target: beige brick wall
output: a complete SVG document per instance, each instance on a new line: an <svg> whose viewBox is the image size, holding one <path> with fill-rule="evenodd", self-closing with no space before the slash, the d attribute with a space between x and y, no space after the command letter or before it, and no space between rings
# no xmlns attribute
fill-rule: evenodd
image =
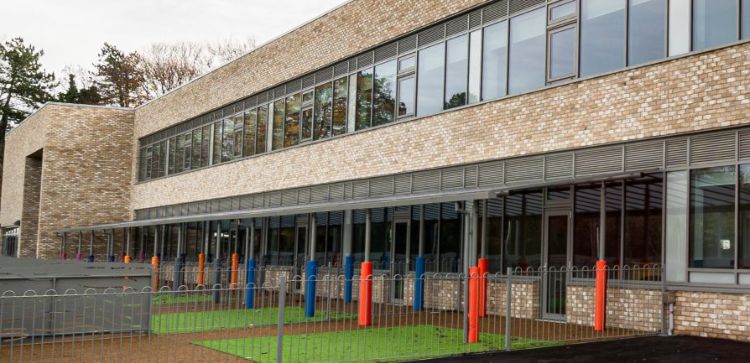
<svg viewBox="0 0 750 363"><path fill-rule="evenodd" d="M34 154L25 158L23 186L23 193L22 214L21 219L23 222L20 227L20 232L19 257L35 257L37 249L40 198L42 169L42 156L40 152Z"/></svg>
<svg viewBox="0 0 750 363"><path fill-rule="evenodd" d="M691 335L704 337L721 338L745 341L750 341L750 298L750 294L744 293L733 294L729 293L718 293L679 291L675 292L674 330L675 334Z"/></svg>
<svg viewBox="0 0 750 363"><path fill-rule="evenodd" d="M747 94L750 77L750 43L708 52L523 95L363 132L346 135L337 139L303 145L282 151L134 186L133 205L136 209L366 177L558 150L744 124L750 122L750 98ZM154 116L137 122L157 122Z"/></svg>
<svg viewBox="0 0 750 363"><path fill-rule="evenodd" d="M132 177L130 163L133 158L133 111L124 109L58 104L47 104L26 120L7 136L6 143L6 162L3 170L5 174L2 201L0 205L0 223L6 225L20 219L28 196L27 191L36 187L24 182L25 167L28 156L42 149L40 197L38 202L37 237L22 235L24 245L34 240L38 242L37 257L50 258L58 255L60 239L54 234L58 230L65 227L118 222L129 219L129 211ZM23 215L22 224L36 224L32 215ZM98 243L99 253L104 247L103 243ZM68 240L77 242L77 236ZM117 234L122 240L122 232Z"/></svg>
<svg viewBox="0 0 750 363"><path fill-rule="evenodd" d="M621 288L611 287L607 289L606 306L606 327L611 328L616 328L646 332L659 332L662 327L662 292L657 289L635 288ZM593 326L594 300L594 286L567 286L566 291L567 295L566 318L569 323L588 326Z"/></svg>

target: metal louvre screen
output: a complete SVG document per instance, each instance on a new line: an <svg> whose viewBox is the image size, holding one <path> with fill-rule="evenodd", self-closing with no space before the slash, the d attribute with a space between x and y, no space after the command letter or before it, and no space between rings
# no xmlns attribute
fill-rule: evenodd
<svg viewBox="0 0 750 363"><path fill-rule="evenodd" d="M509 160L505 162L506 169L505 173L506 183L510 183L526 181L539 181L543 179L543 158L539 157L534 157L532 158L526 158Z"/></svg>
<svg viewBox="0 0 750 363"><path fill-rule="evenodd" d="M421 46L435 42L440 40L445 37L445 26L442 24L438 25L418 33L418 45Z"/></svg>
<svg viewBox="0 0 750 363"><path fill-rule="evenodd" d="M430 170L428 171L418 172L413 175L412 193L418 193L431 192L438 191L440 186L440 170Z"/></svg>
<svg viewBox="0 0 750 363"><path fill-rule="evenodd" d="M563 153L561 154L555 154L546 156L545 161L545 179L573 178L573 153Z"/></svg>
<svg viewBox="0 0 750 363"><path fill-rule="evenodd" d="M391 43L376 49L375 52L375 62L379 62L386 59L393 57L397 55L397 48L398 46L396 42Z"/></svg>
<svg viewBox="0 0 750 363"><path fill-rule="evenodd" d="M478 185L481 186L500 185L504 184L503 176L504 168L504 162L493 162L491 163L482 164L478 166Z"/></svg>
<svg viewBox="0 0 750 363"><path fill-rule="evenodd" d="M442 183L441 188L445 190L446 189L454 189L463 188L463 172L464 168L453 168L442 171Z"/></svg>
<svg viewBox="0 0 750 363"><path fill-rule="evenodd" d="M394 177L382 177L373 179L370 183L370 197L386 196L393 195L394 191Z"/></svg>
<svg viewBox="0 0 750 363"><path fill-rule="evenodd" d="M545 0L511 0L510 7L510 14L513 14L541 4L545 4Z"/></svg>
<svg viewBox="0 0 750 363"><path fill-rule="evenodd" d="M726 161L732 161L736 159L735 152L736 144L735 131L730 132L724 132L693 136L690 140L690 165L709 162Z"/></svg>
<svg viewBox="0 0 750 363"><path fill-rule="evenodd" d="M589 150L583 150L575 153L575 176L586 175L591 175L599 173L609 173L623 170L623 147L613 147Z"/></svg>
<svg viewBox="0 0 750 363"><path fill-rule="evenodd" d="M483 11L482 21L485 23L500 19L508 15L508 4L507 0L501 0L484 8Z"/></svg>
<svg viewBox="0 0 750 363"><path fill-rule="evenodd" d="M746 159L750 158L750 130L743 130L738 132L738 154L739 152L738 159Z"/></svg>
<svg viewBox="0 0 750 363"><path fill-rule="evenodd" d="M681 139L666 140L666 163L667 167L678 167L687 165L687 138L679 138Z"/></svg>
<svg viewBox="0 0 750 363"><path fill-rule="evenodd" d="M639 143L625 146L625 170L636 170L662 167L664 158L664 145L663 141L656 141L654 142Z"/></svg>
<svg viewBox="0 0 750 363"><path fill-rule="evenodd" d="M446 36L450 36L468 30L468 15L464 15L452 20L451 20L446 23Z"/></svg>

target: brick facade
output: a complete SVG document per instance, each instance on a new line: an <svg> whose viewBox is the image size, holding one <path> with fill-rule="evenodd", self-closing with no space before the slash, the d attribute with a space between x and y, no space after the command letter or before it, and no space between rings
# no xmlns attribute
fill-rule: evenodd
<svg viewBox="0 0 750 363"><path fill-rule="evenodd" d="M750 341L750 316L748 312L750 308L750 294L744 293L722 293L679 291L675 292L674 330L675 334L691 335L704 337L721 338L746 341Z"/></svg>
<svg viewBox="0 0 750 363"><path fill-rule="evenodd" d="M657 288L640 288L610 287L607 290L606 305L606 327L649 332L658 332L662 330L663 323L662 316L662 292ZM567 322L587 326L593 326L594 297L594 287L585 285L571 285L566 288L567 299L566 312Z"/></svg>

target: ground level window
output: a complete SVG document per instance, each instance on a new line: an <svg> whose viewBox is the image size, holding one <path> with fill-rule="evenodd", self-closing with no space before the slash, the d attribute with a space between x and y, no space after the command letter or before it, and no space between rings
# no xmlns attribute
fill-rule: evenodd
<svg viewBox="0 0 750 363"><path fill-rule="evenodd" d="M690 267L721 268L734 268L735 230L735 194L736 174L734 166L691 170L690 182Z"/></svg>

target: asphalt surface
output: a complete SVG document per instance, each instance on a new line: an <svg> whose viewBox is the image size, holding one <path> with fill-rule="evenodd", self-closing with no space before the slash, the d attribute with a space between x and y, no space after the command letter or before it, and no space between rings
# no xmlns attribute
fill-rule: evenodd
<svg viewBox="0 0 750 363"><path fill-rule="evenodd" d="M545 348L508 352L468 355L443 359L427 360L422 362L448 363L481 362L515 363L520 362L593 362L600 363L623 362L673 362L677 363L708 362L750 362L750 343L746 343L727 340L680 336L673 337L653 337L637 338Z"/></svg>

